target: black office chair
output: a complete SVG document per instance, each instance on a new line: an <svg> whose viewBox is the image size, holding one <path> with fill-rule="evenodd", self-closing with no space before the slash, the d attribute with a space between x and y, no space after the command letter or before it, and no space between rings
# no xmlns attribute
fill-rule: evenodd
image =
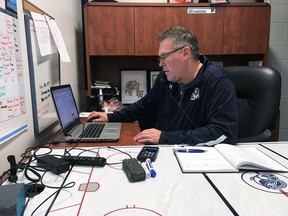
<svg viewBox="0 0 288 216"><path fill-rule="evenodd" d="M271 136L271 132L275 127L279 110L281 91L281 76L279 72L273 68L265 67L233 66L224 68L227 73L236 86L236 90L238 106L239 125L238 134L238 143L245 142L254 142L269 141Z"/></svg>

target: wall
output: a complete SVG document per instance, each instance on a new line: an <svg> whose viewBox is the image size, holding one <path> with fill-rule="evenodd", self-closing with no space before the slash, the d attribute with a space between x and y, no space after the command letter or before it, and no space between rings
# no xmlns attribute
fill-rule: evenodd
<svg viewBox="0 0 288 216"><path fill-rule="evenodd" d="M288 84L287 86L288 80L288 12L287 14L288 8L288 0L271 0L270 2L272 10L271 15L270 41L269 52L269 65L277 69L281 73L282 77L282 88L280 110L281 114L280 119L280 127L279 140L282 141L288 140Z"/></svg>
<svg viewBox="0 0 288 216"><path fill-rule="evenodd" d="M67 48L71 61L70 63L65 63L61 62L60 68L61 72L61 84L70 83L73 89L78 105L84 106L84 97L79 97L85 94L85 85L83 63L83 42L82 19L81 0L48 0L31 0L29 1L53 17L54 17L60 30L61 31ZM7 160L7 156L11 154L15 155L17 161L20 160L20 156L28 147L42 143L49 135L40 138L36 140L34 137L31 97L28 66L26 41L24 23L24 17L22 9L22 0L17 0L19 25L21 36L21 41L22 59L24 75L26 103L27 116L28 120L28 130L12 139L0 145L0 176L9 166ZM58 127L52 132L56 132L59 128Z"/></svg>

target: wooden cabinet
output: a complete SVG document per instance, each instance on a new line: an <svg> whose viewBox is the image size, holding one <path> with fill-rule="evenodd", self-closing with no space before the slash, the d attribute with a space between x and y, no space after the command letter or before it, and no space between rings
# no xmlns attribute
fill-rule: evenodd
<svg viewBox="0 0 288 216"><path fill-rule="evenodd" d="M265 3L233 3L226 5L212 7L208 4L204 3L181 3L177 4L161 3L117 3L91 2L85 5L84 11L86 54L87 82L88 94L91 95L91 84L94 79L105 80L111 80L113 85L120 86L120 70L125 69L136 69L159 70L157 59L159 43L154 39L156 35L173 26L180 25L190 28L198 38L200 46L200 52L209 57L213 61L222 61L224 66L239 65L248 65L248 61L262 61L265 66L268 61L270 21L270 15L271 9L269 4ZM212 13L207 13L207 8Z"/></svg>
<svg viewBox="0 0 288 216"><path fill-rule="evenodd" d="M86 42L87 56L94 55L134 55L134 40L135 36L134 31L135 24L134 23L134 7L123 7L99 6L95 7L87 6L85 12L85 26Z"/></svg>

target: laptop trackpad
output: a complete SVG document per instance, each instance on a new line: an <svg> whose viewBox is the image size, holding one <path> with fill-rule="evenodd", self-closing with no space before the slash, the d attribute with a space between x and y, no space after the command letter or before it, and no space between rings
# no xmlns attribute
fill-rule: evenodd
<svg viewBox="0 0 288 216"><path fill-rule="evenodd" d="M105 128L105 133L117 133L118 131L118 129L114 128L107 128L106 130Z"/></svg>

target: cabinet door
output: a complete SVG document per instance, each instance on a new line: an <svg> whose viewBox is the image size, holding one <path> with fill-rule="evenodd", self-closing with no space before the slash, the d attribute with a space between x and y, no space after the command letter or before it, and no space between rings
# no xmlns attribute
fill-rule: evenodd
<svg viewBox="0 0 288 216"><path fill-rule="evenodd" d="M205 9L211 9L211 13L199 13L201 14L189 13L187 12L189 8L193 8L194 10L198 9L202 9L202 7L183 7L179 8L175 8L174 12L173 25L182 25L190 29L196 36L198 40L201 53L205 55L214 54L212 55L222 54L223 24L223 8L221 7L213 8L215 7L208 7Z"/></svg>
<svg viewBox="0 0 288 216"><path fill-rule="evenodd" d="M224 35L223 54L263 54L267 53L268 49L269 40L270 22L270 7L253 7L226 7L224 14Z"/></svg>
<svg viewBox="0 0 288 216"><path fill-rule="evenodd" d="M86 46L90 55L134 55L134 12L133 7L129 7L97 6L88 6L85 17L86 17L85 23L86 33L86 43L88 43Z"/></svg>
<svg viewBox="0 0 288 216"><path fill-rule="evenodd" d="M156 56L158 53L159 44L155 38L159 34L172 26L172 20L173 8L169 7L163 7L135 7L135 56L139 55Z"/></svg>
<svg viewBox="0 0 288 216"><path fill-rule="evenodd" d="M200 51L204 54L222 54L223 14L223 8L217 8L215 13L207 14L188 14L188 7L178 7L135 7L135 55L157 55L159 45L155 38L156 35L173 26L180 25L191 29L197 37L200 45Z"/></svg>

